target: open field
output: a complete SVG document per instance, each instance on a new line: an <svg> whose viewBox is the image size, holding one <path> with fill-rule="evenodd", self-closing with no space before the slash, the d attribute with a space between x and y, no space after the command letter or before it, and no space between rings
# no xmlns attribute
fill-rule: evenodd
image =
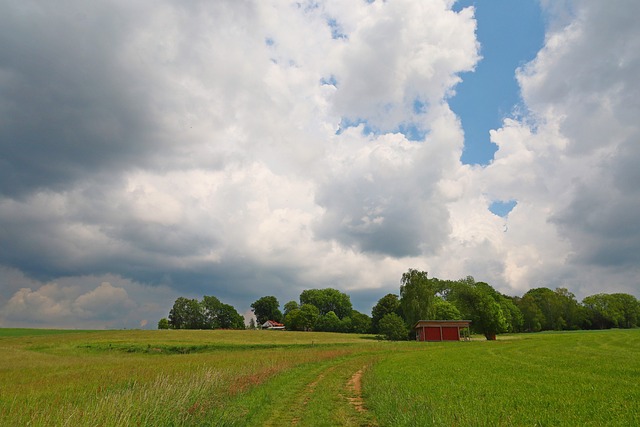
<svg viewBox="0 0 640 427"><path fill-rule="evenodd" d="M452 343L382 342L363 336L341 334L264 331L59 331L0 329L0 425L329 425L409 425L416 426L437 425L640 425L640 330L528 334L499 337L498 342L478 341Z"/></svg>

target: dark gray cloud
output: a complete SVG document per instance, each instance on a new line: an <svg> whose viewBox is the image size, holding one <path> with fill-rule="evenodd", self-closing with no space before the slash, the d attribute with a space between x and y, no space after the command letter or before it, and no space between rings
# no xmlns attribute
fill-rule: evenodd
<svg viewBox="0 0 640 427"><path fill-rule="evenodd" d="M447 212L440 206L425 206L422 198L418 196L420 189L412 182L385 182L380 180L372 181L350 177L344 181L335 182L319 191L317 197L317 203L327 209L316 229L319 238L334 238L348 246L356 246L360 251L384 254L397 257L421 255L425 247L432 253L437 251L446 238L449 230Z"/></svg>
<svg viewBox="0 0 640 427"><path fill-rule="evenodd" d="M536 91L524 91L533 108L553 109L561 118L559 129L567 142L566 153L576 162L584 163L581 167L568 172L566 199L558 202L558 207L550 220L558 226L561 234L571 241L574 253L571 259L581 265L615 266L619 268L634 267L640 260L640 219L637 214L640 208L640 174L637 161L640 157L640 128L636 120L640 112L640 88L635 77L640 74L640 34L633 15L640 13L640 5L636 2L626 2L624 7L612 7L599 2L576 3L576 23L564 31L565 43L555 45L554 65L546 67L544 77L551 85L536 85ZM548 58L543 53L538 62L543 65Z"/></svg>
<svg viewBox="0 0 640 427"><path fill-rule="evenodd" d="M636 191L623 193L619 191L612 185L601 187L602 183L598 183L598 186L576 185L575 194L568 206L554 216L552 220L559 225L560 229L572 242L574 249L573 261L585 265L594 265L623 268L636 267L640 262L640 220L637 215L640 210L640 193Z"/></svg>
<svg viewBox="0 0 640 427"><path fill-rule="evenodd" d="M168 148L160 140L153 137L154 120L149 103L147 84L141 76L133 75L122 53L135 22L107 3L99 2L91 6L78 2L61 7L51 2L5 2L0 20L0 77L0 113L0 148L2 155L0 173L0 191L7 196L20 196L35 190L50 189L61 190L71 182L108 171L112 172L147 163L147 152Z"/></svg>

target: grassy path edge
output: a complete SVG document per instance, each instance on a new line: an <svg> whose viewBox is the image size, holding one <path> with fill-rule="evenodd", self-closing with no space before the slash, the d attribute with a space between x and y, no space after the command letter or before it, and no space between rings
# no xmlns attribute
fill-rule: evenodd
<svg viewBox="0 0 640 427"><path fill-rule="evenodd" d="M309 425L320 426L324 425L329 426L339 425L350 426L377 426L374 417L360 405L360 410L353 404L354 400L363 398L348 384L355 374L364 370L378 359L379 355L368 353L356 353L337 357L333 359L302 365L278 375L266 382L259 385L240 396L226 408L220 419L212 420L216 425L227 426L249 425L274 426L291 425L304 426Z"/></svg>

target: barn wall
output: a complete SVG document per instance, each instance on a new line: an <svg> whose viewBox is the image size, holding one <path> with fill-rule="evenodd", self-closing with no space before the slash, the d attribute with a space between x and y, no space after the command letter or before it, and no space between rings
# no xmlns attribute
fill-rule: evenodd
<svg viewBox="0 0 640 427"><path fill-rule="evenodd" d="M424 328L426 332L426 340L429 341L439 341L441 340L440 329L439 327L427 327L425 328Z"/></svg>
<svg viewBox="0 0 640 427"><path fill-rule="evenodd" d="M448 341L459 341L459 332L458 327L442 327L442 330L443 340Z"/></svg>

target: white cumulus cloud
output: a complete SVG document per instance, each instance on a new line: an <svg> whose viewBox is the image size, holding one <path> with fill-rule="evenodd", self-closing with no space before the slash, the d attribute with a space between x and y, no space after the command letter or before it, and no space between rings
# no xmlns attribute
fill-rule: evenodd
<svg viewBox="0 0 640 427"><path fill-rule="evenodd" d="M37 1L6 2L0 21L0 90L4 94L0 102L0 298L5 322L72 324L81 320L118 326L117 319L126 319L127 325L154 324L178 296L215 295L242 311L262 295L278 295L282 302L296 298L303 288L333 286L353 292L356 307L365 311L386 292L397 292L400 275L413 266L445 279L473 275L513 295L535 286L567 286L581 296L605 289L636 292L640 231L635 214L640 206L638 167L638 75L640 31L634 20L635 2L616 8L594 1L572 3L571 14L549 4L549 16L561 16L549 28L542 51L517 72L525 108L523 115L510 118L490 135L499 148L492 163L484 167L461 165L464 131L447 103L462 73L473 70L480 59L472 7L454 13L451 1L384 1L112 2L67 2L64 8ZM488 211L492 201L516 200L517 204L505 219Z"/></svg>

